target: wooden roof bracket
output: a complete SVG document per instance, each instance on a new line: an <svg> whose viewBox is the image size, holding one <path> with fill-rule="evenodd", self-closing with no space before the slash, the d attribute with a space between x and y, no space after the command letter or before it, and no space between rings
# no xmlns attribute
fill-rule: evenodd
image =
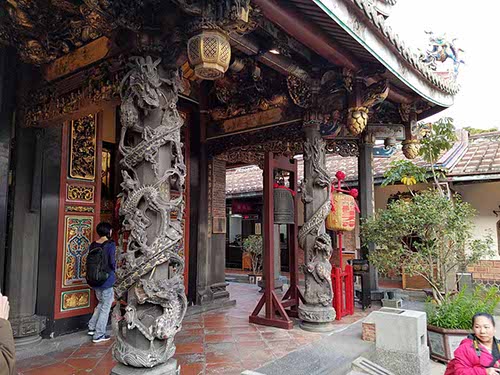
<svg viewBox="0 0 500 375"><path fill-rule="evenodd" d="M351 52L336 43L330 38L318 27L304 20L304 18L291 9L278 5L274 0L253 0L256 5L259 6L265 16L271 21L276 24L293 37L308 47L327 60L337 65L345 67L354 72L356 72L362 69L362 65ZM398 103L403 103L407 104L411 103L416 99L411 95L407 94L392 85L391 84L388 97L392 101ZM377 81L372 78L367 81L368 85Z"/></svg>

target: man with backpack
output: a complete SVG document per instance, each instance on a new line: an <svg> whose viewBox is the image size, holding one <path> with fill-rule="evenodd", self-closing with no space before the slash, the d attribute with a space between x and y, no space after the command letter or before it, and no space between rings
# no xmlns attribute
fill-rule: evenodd
<svg viewBox="0 0 500 375"><path fill-rule="evenodd" d="M88 334L93 336L93 343L98 343L110 340L110 336L106 334L106 329L110 312L114 298L113 286L115 281L115 274L116 264L115 257L116 247L114 242L111 238L112 232L112 228L110 224L106 222L102 222L97 225L96 230L100 238L90 245L86 266L86 277L88 285L92 287L99 302L94 311L93 315L88 324Z"/></svg>

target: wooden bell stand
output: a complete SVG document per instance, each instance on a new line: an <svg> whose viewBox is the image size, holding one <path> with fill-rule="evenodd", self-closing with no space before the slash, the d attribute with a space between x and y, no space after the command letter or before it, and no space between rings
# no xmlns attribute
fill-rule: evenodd
<svg viewBox="0 0 500 375"><path fill-rule="evenodd" d="M297 192L297 164L295 160L286 158L282 156L276 156L271 152L266 152L264 163L264 226L263 230L264 240L264 266L265 290L255 309L249 317L251 323L286 329L293 329L293 322L289 317L298 317L298 309L300 301L304 299L298 287L298 261L297 257L298 245L297 231L298 201L296 194L294 198L294 224L288 224L288 238L290 273L290 287L281 300L275 293L274 274L275 255L274 246L274 173L276 169L289 172L290 189ZM265 304L265 316L259 315Z"/></svg>
<svg viewBox="0 0 500 375"><path fill-rule="evenodd" d="M354 281L353 268L350 264L343 267L343 256L342 252L343 244L343 231L336 231L338 246L338 252L339 266L332 265L332 273L331 273L333 292L334 296L332 304L336 312L336 320L340 320L345 316L354 314ZM332 188L332 193L335 191L349 194L349 191L341 188L342 179L338 178L338 185L336 189L333 185Z"/></svg>

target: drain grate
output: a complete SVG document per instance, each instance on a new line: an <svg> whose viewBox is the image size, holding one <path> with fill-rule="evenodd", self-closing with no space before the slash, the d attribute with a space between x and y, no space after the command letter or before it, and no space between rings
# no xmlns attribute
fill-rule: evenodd
<svg viewBox="0 0 500 375"><path fill-rule="evenodd" d="M370 375L394 375L392 372L367 359L362 357L358 357L352 364L352 368L356 370L360 370Z"/></svg>

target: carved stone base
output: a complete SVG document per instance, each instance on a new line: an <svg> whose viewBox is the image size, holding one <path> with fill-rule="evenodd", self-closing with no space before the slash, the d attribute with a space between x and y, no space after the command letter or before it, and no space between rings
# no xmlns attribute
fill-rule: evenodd
<svg viewBox="0 0 500 375"><path fill-rule="evenodd" d="M217 301L223 301L220 303L223 303L230 298L230 293L226 289L228 284L225 282L221 283L211 284L209 287L202 290L200 288L198 291L198 305L210 305Z"/></svg>
<svg viewBox="0 0 500 375"><path fill-rule="evenodd" d="M21 347L26 345L30 345L38 342L41 340L40 333L45 329L46 325L46 317L42 316L34 315L29 317L13 318L9 319L12 329L15 340L16 347Z"/></svg>
<svg viewBox="0 0 500 375"><path fill-rule="evenodd" d="M153 368L137 368L129 366L126 366L120 363L115 366L112 370L110 375L176 375L180 374L180 366L177 365L177 360L172 358L166 363L162 365L157 366Z"/></svg>
<svg viewBox="0 0 500 375"><path fill-rule="evenodd" d="M326 332L334 330L334 325L331 323L335 320L336 314L335 309L331 306L303 305L299 307L299 317L301 321L300 327L305 330L309 331L318 332Z"/></svg>
<svg viewBox="0 0 500 375"><path fill-rule="evenodd" d="M23 347L31 346L35 345L42 341L42 338L40 334L36 334L36 335L24 337L16 338L15 337L14 342L16 349L25 348Z"/></svg>

